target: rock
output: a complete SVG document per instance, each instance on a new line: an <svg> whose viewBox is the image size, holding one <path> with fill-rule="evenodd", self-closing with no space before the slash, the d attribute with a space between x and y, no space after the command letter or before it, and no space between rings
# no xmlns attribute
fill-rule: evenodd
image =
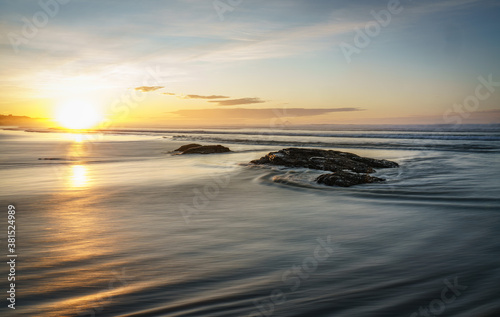
<svg viewBox="0 0 500 317"><path fill-rule="evenodd" d="M199 144L186 144L188 145L184 145L173 151L178 151L183 152L191 148L203 146Z"/></svg>
<svg viewBox="0 0 500 317"><path fill-rule="evenodd" d="M208 145L210 146L205 146L191 147L181 153L182 154L204 154L221 153L230 152L230 149L221 145Z"/></svg>
<svg viewBox="0 0 500 317"><path fill-rule="evenodd" d="M367 183L380 182L385 180L375 177L370 176L367 174L375 172L374 168L392 168L400 166L392 161L361 157L355 154L340 151L300 148L288 148L276 152L272 152L257 160L252 161L253 164L276 165L290 167L303 167L312 169L330 171L335 173L321 175L315 180L319 183L331 186L333 185L346 187L359 184Z"/></svg>
<svg viewBox="0 0 500 317"><path fill-rule="evenodd" d="M397 163L385 160L380 160L362 157L352 153L329 150L314 149L288 148L276 152L272 152L257 160L252 161L253 164L257 164L280 165L290 167L303 167L320 170L325 170L334 172L348 170L358 173L370 173L374 172L374 168L390 168L399 166Z"/></svg>
<svg viewBox="0 0 500 317"><path fill-rule="evenodd" d="M339 171L334 173L320 175L316 180L318 183L330 186L334 186L349 187L355 185L367 183L381 182L386 181L381 178L373 177L367 174L360 174L348 172L343 172Z"/></svg>

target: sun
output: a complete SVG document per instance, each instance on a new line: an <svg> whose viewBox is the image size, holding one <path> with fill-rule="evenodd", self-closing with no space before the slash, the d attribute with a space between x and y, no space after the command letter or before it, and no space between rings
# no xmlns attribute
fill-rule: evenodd
<svg viewBox="0 0 500 317"><path fill-rule="evenodd" d="M82 129L88 129L93 127L103 120L103 116L94 105L88 102L82 101L70 101L61 104L57 109L56 118L59 124L63 127L69 129L81 130Z"/></svg>

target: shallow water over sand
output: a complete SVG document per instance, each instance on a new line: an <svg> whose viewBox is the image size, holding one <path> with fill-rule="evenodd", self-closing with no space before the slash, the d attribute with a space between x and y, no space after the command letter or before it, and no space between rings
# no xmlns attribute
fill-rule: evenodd
<svg viewBox="0 0 500 317"><path fill-rule="evenodd" d="M12 203L16 208L18 263L17 308L14 314L3 305L0 309L2 316L349 316L418 316L420 308L441 316L499 316L500 233L500 141L490 139L497 134L483 133L480 140L371 138L336 136L278 136L267 143L251 142L258 134L248 136L225 134L226 143L235 153L216 155L175 156L168 153L179 145L199 140L199 134L179 136L175 133L106 135L91 142L54 133L45 134L2 131L0 135L1 209ZM311 144L330 143L332 147L365 156L395 160L402 166L398 169L379 170L376 175L387 179L386 183L343 188L318 187L313 181L315 171L252 167L245 163L300 139ZM1 265L0 274L7 276L7 265ZM2 248L6 250L6 240L2 237Z"/></svg>

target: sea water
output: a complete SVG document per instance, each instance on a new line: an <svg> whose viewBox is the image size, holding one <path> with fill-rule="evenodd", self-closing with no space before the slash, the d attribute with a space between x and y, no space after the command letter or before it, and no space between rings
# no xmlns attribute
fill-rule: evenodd
<svg viewBox="0 0 500 317"><path fill-rule="evenodd" d="M231 129L208 130L122 129L99 134L42 133L8 130L0 131L0 199L2 211L2 253L7 254L7 213L9 204L16 208L16 277L15 310L9 309L6 297L0 307L1 316L305 316L309 317L334 316L500 316L500 133L496 130L447 131L366 129L346 131ZM379 170L373 175L385 178L387 182L343 188L320 186L313 181L322 171L254 166L247 163L269 152L292 146L334 149L399 162L400 168ZM177 155L171 152L181 144L193 143L222 144L231 148L231 153L208 155ZM0 268L2 291L7 295L9 267L5 262Z"/></svg>

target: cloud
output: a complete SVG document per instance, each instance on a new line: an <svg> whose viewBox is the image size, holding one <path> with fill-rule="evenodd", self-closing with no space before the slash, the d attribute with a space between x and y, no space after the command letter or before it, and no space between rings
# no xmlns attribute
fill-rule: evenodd
<svg viewBox="0 0 500 317"><path fill-rule="evenodd" d="M164 86L140 86L133 89L143 92L150 92L158 90L164 88Z"/></svg>
<svg viewBox="0 0 500 317"><path fill-rule="evenodd" d="M221 106L229 106L240 105L253 104L262 103L267 102L258 98L241 98L237 99L219 100L214 99L225 99L230 98L229 96L219 95L201 95L191 94L189 95L177 95L178 99L198 99L207 100L212 103L216 103ZM176 95L175 93L162 93L168 95Z"/></svg>
<svg viewBox="0 0 500 317"><path fill-rule="evenodd" d="M281 118L302 117L323 115L324 114L338 112L343 112L362 111L365 109L355 108L317 108L313 109L301 108L270 108L256 109L240 108L224 109L216 108L214 109L192 109L180 110L168 113L183 117L196 118L215 118L234 119L238 118L251 119L264 119Z"/></svg>
<svg viewBox="0 0 500 317"><path fill-rule="evenodd" d="M177 94L173 93L165 92L161 94L167 95L174 96Z"/></svg>
<svg viewBox="0 0 500 317"><path fill-rule="evenodd" d="M183 97L186 99L218 99L231 98L227 96L215 95L205 96L201 95L187 95Z"/></svg>
<svg viewBox="0 0 500 317"><path fill-rule="evenodd" d="M238 99L221 100L213 101L208 101L214 103L218 103L219 106L230 106L239 105L252 104L263 103L267 101L262 100L259 98L242 98Z"/></svg>

